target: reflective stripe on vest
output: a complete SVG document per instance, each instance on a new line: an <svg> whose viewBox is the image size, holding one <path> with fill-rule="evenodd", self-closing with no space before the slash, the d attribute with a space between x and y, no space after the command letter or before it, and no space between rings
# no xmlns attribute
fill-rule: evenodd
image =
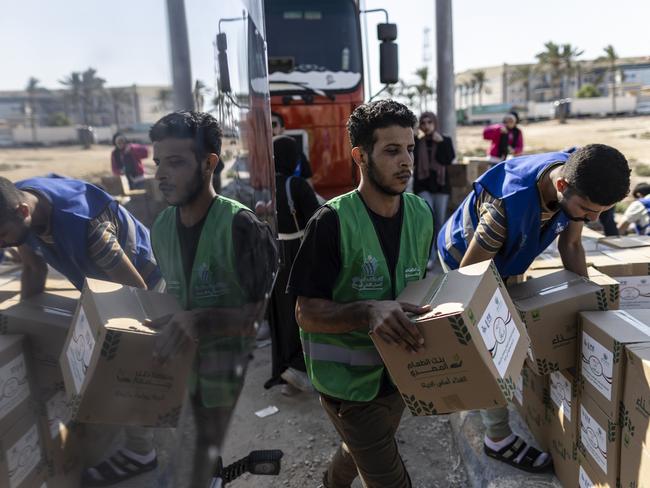
<svg viewBox="0 0 650 488"><path fill-rule="evenodd" d="M353 366L373 366L384 365L381 358L375 349L360 350L350 349L336 345L313 342L307 340L303 340L303 352L310 360L325 361L329 361L346 364Z"/></svg>

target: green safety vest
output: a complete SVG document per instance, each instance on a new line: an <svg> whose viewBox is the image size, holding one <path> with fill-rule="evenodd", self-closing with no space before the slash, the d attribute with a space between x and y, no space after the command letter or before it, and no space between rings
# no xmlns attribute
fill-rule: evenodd
<svg viewBox="0 0 650 488"><path fill-rule="evenodd" d="M151 234L152 246L162 274L166 282L168 293L176 296L185 311L200 308L239 307L245 304L245 295L238 278L235 265L235 254L232 237L232 220L239 211L249 211L245 206L233 200L218 196L208 212L199 240L192 268L190 283L186 283L177 228L176 207L170 207L163 211L154 222ZM190 391L193 395L199 387L204 406L209 408L232 406L236 400L242 383L243 367L237 366L244 363L255 338L241 336L235 337L214 336L201 338L189 385Z"/></svg>
<svg viewBox="0 0 650 488"><path fill-rule="evenodd" d="M433 239L433 224L432 213L425 201L410 193L403 193L403 215L398 262L392 277L374 226L359 193L355 190L330 201L326 204L338 214L340 233L341 269L333 291L333 302L346 303L365 300L394 300L410 281L417 281L424 277ZM313 384L318 391L332 397L352 401L369 401L375 398L380 389L384 368L381 358L376 350L367 330L356 330L352 332L338 334L310 333L300 330L307 370Z"/></svg>

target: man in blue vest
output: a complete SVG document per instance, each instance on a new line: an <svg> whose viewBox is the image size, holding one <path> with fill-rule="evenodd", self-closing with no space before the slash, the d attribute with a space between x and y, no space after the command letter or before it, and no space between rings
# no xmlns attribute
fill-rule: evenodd
<svg viewBox="0 0 650 488"><path fill-rule="evenodd" d="M65 276L81 291L85 277L101 279L141 288L155 288L162 279L152 251L148 230L108 194L96 186L80 180L54 176L42 178L33 178L14 183L0 176L0 247L17 246L23 265L21 280L21 297L26 298L44 291L49 264ZM144 428L126 427L126 445L107 461L100 463L86 472L87 486L104 486L156 468L157 460L153 442L153 430ZM109 444L115 428L96 428L95 435ZM128 470L121 470L119 466L129 466ZM97 445L103 444L97 438Z"/></svg>
<svg viewBox="0 0 650 488"><path fill-rule="evenodd" d="M638 183L631 192L635 200L627 208L618 227L620 235L627 235L630 225L634 225L634 229L638 235L650 235L650 197L647 196L650 194L650 185L646 183Z"/></svg>
<svg viewBox="0 0 650 488"><path fill-rule="evenodd" d="M473 190L443 226L437 237L439 254L444 268L453 269L489 259L493 259L503 279L525 272L534 259L559 236L558 249L566 269L587 277L587 268L581 238L583 223L597 220L600 213L610 208L628 194L630 181L630 170L624 156L614 148L600 144L590 144L575 150L519 157L496 165L474 182ZM487 455L529 472L547 470L552 462L549 456L529 446L510 430L507 408L481 411L486 430L483 447Z"/></svg>
<svg viewBox="0 0 650 488"><path fill-rule="evenodd" d="M408 282L421 279L425 275L433 232L433 216L426 202L413 194L404 192L413 171L414 126L417 118L405 106L391 100L382 100L357 107L348 121L348 131L352 145L351 156L361 171L361 182L356 190L331 200L311 218L292 268L288 290L297 296L296 318L300 326L307 371L315 388L320 394L321 404L343 441L322 480L326 488L348 488L358 475L367 488L409 488L411 482L397 448L395 436L404 407L403 399L393 384L368 333L413 351L423 347L423 338L407 316L407 312L424 313L427 308L397 302L396 298Z"/></svg>

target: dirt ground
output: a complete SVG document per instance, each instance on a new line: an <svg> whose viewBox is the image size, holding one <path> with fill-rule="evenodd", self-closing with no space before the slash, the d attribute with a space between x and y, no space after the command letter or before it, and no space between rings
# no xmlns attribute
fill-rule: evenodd
<svg viewBox="0 0 650 488"><path fill-rule="evenodd" d="M525 152L542 152L591 143L602 143L611 145L622 151L634 166L640 163L650 164L650 116L609 119L570 119L563 126L554 121L539 122L520 125L524 133ZM75 146L32 149L0 148L0 175L15 180L55 172L75 177L95 180L104 175L110 174L110 157L111 147L98 145L88 150ZM482 126L458 127L457 140L458 152L462 155L482 155L487 147L486 142L482 140ZM153 174L154 170L153 160L149 159L145 161L147 173Z"/></svg>

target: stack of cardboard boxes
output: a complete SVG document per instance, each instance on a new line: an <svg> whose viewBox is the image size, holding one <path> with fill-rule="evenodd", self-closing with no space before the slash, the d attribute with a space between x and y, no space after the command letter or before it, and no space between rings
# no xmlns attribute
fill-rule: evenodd
<svg viewBox="0 0 650 488"><path fill-rule="evenodd" d="M0 297L11 297L0 302L0 486L15 488L79 488L82 466L82 453L94 442L84 435L84 423L173 427L177 424L195 349L192 344L163 366L155 362L152 353L156 332L142 325L143 321L171 314L179 309L174 297L90 279L82 295L64 278L52 271L47 281L45 293L23 300L18 296L20 273L6 267L7 274L0 274Z"/></svg>
<svg viewBox="0 0 650 488"><path fill-rule="evenodd" d="M412 414L429 415L514 404L541 448L551 452L557 476L564 487L650 487L650 249L645 239L604 239L587 231L584 242L589 266L588 279L562 269L557 249L551 249L522 277L506 289L493 264L486 262L410 284L397 300L417 304L431 304L432 312L413 318L425 339L425 350L412 355L373 337L375 344Z"/></svg>
<svg viewBox="0 0 650 488"><path fill-rule="evenodd" d="M524 369L522 384L515 403L539 444L548 448L553 458L556 475L565 487L616 487L637 488L650 485L650 431L648 427L650 416L650 300L650 248L645 238L601 238L589 235L585 241L590 281L602 289L595 296L597 303L585 301L588 294L577 295L576 282L566 278L568 271L557 271L555 265L561 262L556 249L549 249L523 277L526 281L509 289L514 302L524 318L532 341L528 364ZM561 355L560 351L571 330L577 331L572 368L563 369L571 355ZM561 317L564 307L570 307L578 314L571 329ZM540 341L541 337L552 341L551 350L544 349L540 358ZM531 384L541 384L548 393L539 398ZM536 334L535 330L545 330L545 334ZM549 319L546 326L543 321L546 315Z"/></svg>

